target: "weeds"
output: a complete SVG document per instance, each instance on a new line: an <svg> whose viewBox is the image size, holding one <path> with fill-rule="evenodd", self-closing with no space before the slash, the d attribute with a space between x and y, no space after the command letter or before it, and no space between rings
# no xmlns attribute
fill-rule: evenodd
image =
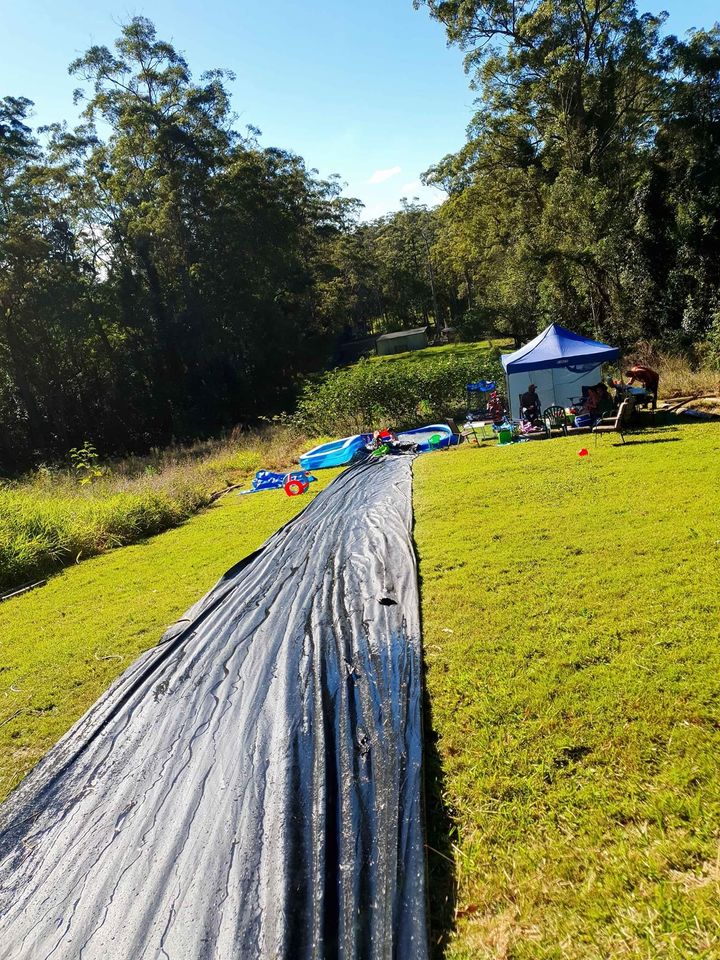
<svg viewBox="0 0 720 960"><path fill-rule="evenodd" d="M660 374L659 396L670 399L676 397L720 395L720 368L712 361L709 353L700 351L696 357L686 354L679 354L661 350L650 342L640 342L631 355L633 361L647 364ZM621 369L626 369L629 361Z"/></svg>
<svg viewBox="0 0 720 960"><path fill-rule="evenodd" d="M101 552L138 541L180 523L209 503L214 492L249 478L260 467L280 469L292 465L308 440L295 430L278 427L257 431L236 431L226 439L151 451L148 456L101 463L91 443L70 453L72 466L64 469L43 466L21 481L0 487L0 590L6 590L52 573L64 566Z"/></svg>

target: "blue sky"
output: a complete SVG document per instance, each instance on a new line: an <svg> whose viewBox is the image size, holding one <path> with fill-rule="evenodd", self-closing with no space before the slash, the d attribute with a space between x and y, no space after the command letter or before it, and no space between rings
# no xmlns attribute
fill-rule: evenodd
<svg viewBox="0 0 720 960"><path fill-rule="evenodd" d="M213 67L229 67L238 77L230 87L239 122L261 128L263 144L293 149L324 176L338 172L348 185L346 192L366 203L365 217L374 217L398 207L401 196L417 197L432 204L443 195L419 184L420 172L461 145L473 108L473 96L462 68L462 53L446 47L444 31L424 10L414 11L411 0L208 0L184 0L40 0L5 0L0 38L0 95L24 95L35 101L35 124L78 117L71 97L78 80L67 75L67 63L93 43L112 44L123 21L141 13L154 21L161 37L171 40L186 56L195 75ZM669 31L681 34L692 26L707 27L720 15L712 0L670 0L664 4L639 3L641 9L670 11Z"/></svg>

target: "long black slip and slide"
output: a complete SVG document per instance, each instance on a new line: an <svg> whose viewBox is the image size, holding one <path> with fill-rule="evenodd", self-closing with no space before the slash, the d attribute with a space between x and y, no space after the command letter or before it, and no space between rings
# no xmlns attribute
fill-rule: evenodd
<svg viewBox="0 0 720 960"><path fill-rule="evenodd" d="M346 471L257 552L237 565L150 650L140 657L48 754L0 808L0 959L18 960L427 960L425 871L421 806L421 646L417 576L412 540L411 457L394 457L366 462Z"/></svg>

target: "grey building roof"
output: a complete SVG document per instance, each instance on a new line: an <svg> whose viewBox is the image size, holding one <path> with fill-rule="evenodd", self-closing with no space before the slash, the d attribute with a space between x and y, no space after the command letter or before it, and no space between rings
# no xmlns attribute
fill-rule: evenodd
<svg viewBox="0 0 720 960"><path fill-rule="evenodd" d="M409 329L386 334L382 335L376 339L380 340L386 340L405 337L413 335L422 334L427 332L427 326Z"/></svg>

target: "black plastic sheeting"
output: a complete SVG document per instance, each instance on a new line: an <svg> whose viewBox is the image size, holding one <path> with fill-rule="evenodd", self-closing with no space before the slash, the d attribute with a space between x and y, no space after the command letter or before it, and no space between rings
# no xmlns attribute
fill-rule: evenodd
<svg viewBox="0 0 720 960"><path fill-rule="evenodd" d="M300 514L253 555L235 567L109 689L0 807L0 957L4 960L218 960L423 959L427 957L425 872L421 804L421 654L417 576L411 529L411 458L393 457L361 464L343 473Z"/></svg>

